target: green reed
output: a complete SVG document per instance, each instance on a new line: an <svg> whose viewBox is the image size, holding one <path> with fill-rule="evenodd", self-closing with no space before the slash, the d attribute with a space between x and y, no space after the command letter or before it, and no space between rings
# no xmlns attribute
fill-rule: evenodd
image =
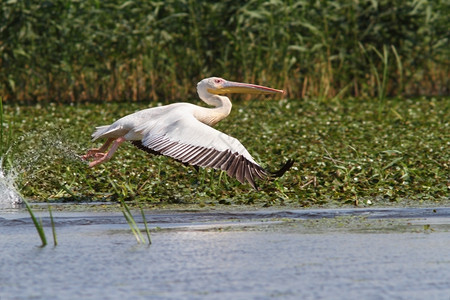
<svg viewBox="0 0 450 300"><path fill-rule="evenodd" d="M4 117L3 104L3 100L1 96L0 99L0 158L4 156L6 153L11 143L12 137L12 128L10 122L7 122Z"/></svg>
<svg viewBox="0 0 450 300"><path fill-rule="evenodd" d="M53 240L54 242L54 246L57 246L58 244L56 232L55 224L52 212L52 209L50 205L48 207L50 219L52 231Z"/></svg>
<svg viewBox="0 0 450 300"><path fill-rule="evenodd" d="M138 227L136 222L128 206L123 199L120 199L120 201L122 212L131 230L137 241L137 243L144 243L145 245L145 240L143 236L139 227ZM150 232L147 223L144 212L141 206L140 205L140 210L143 220L148 241L148 244L151 244Z"/></svg>
<svg viewBox="0 0 450 300"><path fill-rule="evenodd" d="M29 214L37 231L42 243L41 247L43 247L47 245L47 241L44 229L43 228L42 220L40 218L38 221L34 214L32 209L27 200L23 199L24 203Z"/></svg>
<svg viewBox="0 0 450 300"><path fill-rule="evenodd" d="M30 205L26 199L23 199L26 209L30 215L31 218L40 238L42 243L41 247L45 247L47 244L47 240L45 232L42 221L42 219L37 219ZM54 246L57 246L58 244L56 231L55 224L52 212L52 210L50 205L48 205L48 209L49 213L51 226L52 230L52 234L53 238Z"/></svg>
<svg viewBox="0 0 450 300"><path fill-rule="evenodd" d="M3 149L3 115L3 101L1 97L0 98L0 157L4 156L3 155L4 150Z"/></svg>
<svg viewBox="0 0 450 300"><path fill-rule="evenodd" d="M148 244L149 244L153 243L151 241L150 230L149 230L147 222L144 211L142 207L142 206L139 205L139 207L145 228L146 236L147 236Z"/></svg>
<svg viewBox="0 0 450 300"><path fill-rule="evenodd" d="M167 100L184 98L195 93L195 83L205 76L217 75L236 80L266 83L286 89L291 97L321 97L325 99L341 96L373 97L379 95L388 96L419 93L434 94L448 93L448 52L447 17L444 12L449 10L448 1L366 0L361 1L329 0L269 1L253 0L244 2L175 0L161 1L84 1L62 0L49 2L34 1L6 1L0 10L5 19L16 21L0 23L1 40L0 53L0 95L5 100L74 102L84 100ZM396 60L387 60L388 49L393 49ZM362 55L359 45L371 50ZM379 79L374 78L375 74L381 74Z"/></svg>

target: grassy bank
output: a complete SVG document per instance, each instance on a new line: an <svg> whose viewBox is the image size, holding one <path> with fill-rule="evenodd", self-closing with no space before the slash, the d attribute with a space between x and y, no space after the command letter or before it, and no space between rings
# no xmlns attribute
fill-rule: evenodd
<svg viewBox="0 0 450 300"><path fill-rule="evenodd" d="M297 1L193 1L189 0L145 1L92 0L84 1L63 0L51 1L4 1L0 8L0 96L3 100L28 102L41 101L75 102L86 100L144 100L179 99L195 92L191 87L192 83L211 75L242 81L268 83L288 90L292 97L311 97L332 98L338 95L370 98L399 95L448 95L449 80L448 17L449 1L369 0L356 1L338 0L316 1L305 0Z"/></svg>
<svg viewBox="0 0 450 300"><path fill-rule="evenodd" d="M419 204L423 201L449 204L450 135L450 98L387 99L383 100L350 98L344 100L324 101L317 99L307 99L235 101L231 116L218 124L217 128L241 140L255 158L265 166L275 168L289 158L297 160L294 168L275 182L261 182L261 191L253 191L250 186L241 184L218 171L202 169L198 172L164 157L152 157L130 145L123 145L111 161L94 169L89 169L76 157L91 147L90 136L95 125L107 124L124 115L146 107L143 103L107 103L99 104L16 106L4 105L2 145L11 145L5 154L4 167L19 172L17 183L24 196L40 201L97 201L138 200L156 204L179 203L207 205L214 204L243 204L274 205L291 204L303 206L358 204L365 205L369 203L385 205L407 202Z"/></svg>

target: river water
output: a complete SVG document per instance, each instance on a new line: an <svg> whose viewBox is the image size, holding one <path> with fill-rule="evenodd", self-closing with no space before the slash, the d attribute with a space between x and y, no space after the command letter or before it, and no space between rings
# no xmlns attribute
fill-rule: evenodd
<svg viewBox="0 0 450 300"><path fill-rule="evenodd" d="M39 248L40 240L28 215L23 209L0 209L0 299L286 299L450 299L450 207L429 208L343 209L236 211L145 211L151 229L152 245L137 244L121 212L67 211L61 208L53 212L59 245L53 247L47 211L37 212L44 222L49 245ZM136 220L140 221L139 212L135 212Z"/></svg>

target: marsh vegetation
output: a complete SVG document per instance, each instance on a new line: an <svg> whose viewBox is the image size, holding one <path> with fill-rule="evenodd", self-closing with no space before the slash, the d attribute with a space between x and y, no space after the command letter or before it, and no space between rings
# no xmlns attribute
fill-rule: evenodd
<svg viewBox="0 0 450 300"><path fill-rule="evenodd" d="M448 175L450 156L449 122L450 98L387 99L381 111L378 100L350 98L325 102L315 99L289 99L277 100L260 98L248 101L236 101L231 115L217 125L218 129L240 139L256 159L269 168L277 167L288 158L293 158L296 162L292 170L273 182L260 182L261 190L255 191L248 185L243 185L218 171L201 169L197 172L193 167L185 166L168 158L151 156L129 144L124 144L111 161L91 170L77 156L92 146L89 136L95 125L107 124L123 115L147 107L141 103L108 103L98 104L15 106L5 106L4 118L12 137L4 164L5 168L19 169L17 182L22 193L28 198L67 201L94 200L98 201L135 200L154 203L217 204L253 204L266 205L295 204L304 206L332 204L338 205L376 203L388 204L406 200L417 201L448 201Z"/></svg>
<svg viewBox="0 0 450 300"><path fill-rule="evenodd" d="M343 0L309 1L211 1L172 0L164 1L81 1L59 0L55 1L7 1L0 7L0 32L1 36L0 53L0 92L4 100L40 101L121 100L179 100L195 93L191 86L203 78L213 75L243 82L256 82L285 89L292 98L309 97L333 98L337 96L380 97L407 94L448 94L448 12L450 8L448 1L411 1L403 0L349 1Z"/></svg>
<svg viewBox="0 0 450 300"><path fill-rule="evenodd" d="M245 204L272 205L293 204L302 206L387 204L405 201L447 201L449 192L449 85L447 1L248 1L244 3L199 1L59 1L7 1L1 6L0 93L2 104L0 115L0 153L4 170L17 172L16 184L25 197L40 201L106 201L133 200L154 204L181 203L205 205L226 204ZM120 117L144 108L179 101L198 102L194 86L201 78L217 74L231 80L263 84L287 90L287 100L233 98L234 108L230 116L216 127L239 139L263 166L275 168L290 157L296 160L294 168L282 178L261 184L262 190L257 192L217 171L186 167L164 157L151 157L129 145L122 147L112 161L95 169L88 169L78 156L91 147L90 136L95 126L108 124Z"/></svg>

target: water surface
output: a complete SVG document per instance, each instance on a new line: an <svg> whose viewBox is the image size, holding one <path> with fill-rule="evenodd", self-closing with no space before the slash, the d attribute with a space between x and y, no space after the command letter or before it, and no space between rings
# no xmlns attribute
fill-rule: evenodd
<svg viewBox="0 0 450 300"><path fill-rule="evenodd" d="M0 212L0 299L250 299L450 299L450 208L409 208L405 209L350 209L265 211L204 211L192 212L170 211L148 211L146 215L152 229L152 245L138 245L121 213L83 211L79 212L54 211L59 245L53 248L47 212L40 213L46 226L49 246L41 248L37 233L26 211L11 209Z"/></svg>

